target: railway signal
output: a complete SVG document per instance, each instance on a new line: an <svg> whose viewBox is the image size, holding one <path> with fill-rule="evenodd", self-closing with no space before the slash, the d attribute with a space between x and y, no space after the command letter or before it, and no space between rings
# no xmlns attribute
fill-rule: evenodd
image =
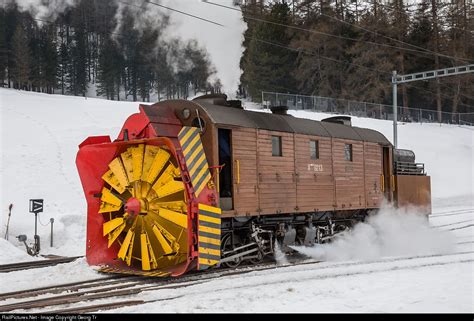
<svg viewBox="0 0 474 321"><path fill-rule="evenodd" d="M27 252L31 255L36 255L39 253L40 249L40 238L38 234L37 236L37 214L43 212L44 199L30 199L29 206L29 212L35 214L35 228L34 243L32 251L33 254L30 254L30 252Z"/></svg>

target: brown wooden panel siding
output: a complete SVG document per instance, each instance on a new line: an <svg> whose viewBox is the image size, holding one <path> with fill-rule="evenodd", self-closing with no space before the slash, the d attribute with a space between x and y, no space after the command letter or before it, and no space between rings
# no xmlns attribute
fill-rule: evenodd
<svg viewBox="0 0 474 321"><path fill-rule="evenodd" d="M297 205L300 212L306 212L328 210L334 209L334 182L332 174L331 139L326 137L321 137L299 134L295 134L295 155L296 153L295 165L297 174ZM310 140L319 141L319 159L311 159L310 154Z"/></svg>
<svg viewBox="0 0 474 321"><path fill-rule="evenodd" d="M395 177L395 184L396 194L395 192L397 206L402 207L411 207L416 206L418 211L425 214L431 214L431 187L430 176L399 175Z"/></svg>
<svg viewBox="0 0 474 321"><path fill-rule="evenodd" d="M296 181L294 163L294 145L292 133L278 132L263 130L258 130L258 180L259 202L261 211L260 214L289 213L295 212L296 204ZM272 156L272 136L278 136L282 137L282 156Z"/></svg>
<svg viewBox="0 0 474 321"><path fill-rule="evenodd" d="M228 211L234 215L255 215L259 206L258 201L257 170L257 156L256 133L256 129L246 128L234 128L232 132L233 169L234 211ZM239 162L240 173L237 173L237 159ZM240 174L240 182L237 183L238 174ZM226 216L227 210L223 216Z"/></svg>
<svg viewBox="0 0 474 321"><path fill-rule="evenodd" d="M378 208L383 200L383 193L381 187L382 163L382 146L378 144L374 143L368 143L364 143L365 153L365 180L366 202L366 207L371 208Z"/></svg>
<svg viewBox="0 0 474 321"><path fill-rule="evenodd" d="M364 165L363 142L353 141L354 140L333 139L333 168L336 186L336 204L337 209L346 209L365 208L364 172ZM345 160L344 148L345 144L352 144L352 150L353 154L352 161Z"/></svg>

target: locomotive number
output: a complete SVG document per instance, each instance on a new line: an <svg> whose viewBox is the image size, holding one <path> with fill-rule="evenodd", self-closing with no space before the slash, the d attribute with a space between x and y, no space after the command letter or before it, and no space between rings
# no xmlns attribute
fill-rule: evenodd
<svg viewBox="0 0 474 321"><path fill-rule="evenodd" d="M323 172L323 165L321 164L308 164L308 171L321 172Z"/></svg>

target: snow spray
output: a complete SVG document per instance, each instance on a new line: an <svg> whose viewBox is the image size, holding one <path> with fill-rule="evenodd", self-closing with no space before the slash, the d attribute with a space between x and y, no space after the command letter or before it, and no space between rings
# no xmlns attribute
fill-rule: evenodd
<svg viewBox="0 0 474 321"><path fill-rule="evenodd" d="M337 237L330 243L320 244L311 247L290 246L295 250L305 255L321 260L329 261L352 260L370 260L392 256L405 256L430 255L452 253L455 247L455 237L450 232L430 227L426 215L422 214L415 208L398 209L385 203L378 212L368 217L365 222L357 223L353 228Z"/></svg>

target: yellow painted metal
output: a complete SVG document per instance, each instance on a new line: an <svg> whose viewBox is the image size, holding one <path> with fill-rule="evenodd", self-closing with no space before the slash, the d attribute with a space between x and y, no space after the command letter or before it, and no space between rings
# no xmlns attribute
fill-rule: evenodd
<svg viewBox="0 0 474 321"><path fill-rule="evenodd" d="M209 227L200 225L199 227L199 231L200 231L213 234L220 235L220 229L214 228Z"/></svg>
<svg viewBox="0 0 474 321"><path fill-rule="evenodd" d="M207 237L201 236L199 236L199 241L202 242L211 244L216 245L220 245L220 235L216 235L216 237L214 238Z"/></svg>
<svg viewBox="0 0 474 321"><path fill-rule="evenodd" d="M108 170L102 177L102 179L106 182L118 192L121 194L125 192L125 186L121 185L118 179L115 175L112 170Z"/></svg>
<svg viewBox="0 0 474 321"><path fill-rule="evenodd" d="M382 174L381 173L380 180L380 188L382 192L385 192L384 176L383 174Z"/></svg>
<svg viewBox="0 0 474 321"><path fill-rule="evenodd" d="M145 167L142 177L143 180L151 184L155 181L157 177L170 158L170 153L167 151L163 149L159 149L156 153L154 158L153 159L146 172L145 171Z"/></svg>
<svg viewBox="0 0 474 321"><path fill-rule="evenodd" d="M163 198L164 197L184 190L184 185L182 181L169 180L168 182L157 189L155 189L156 192L159 198Z"/></svg>
<svg viewBox="0 0 474 321"><path fill-rule="evenodd" d="M124 260L128 251L130 244L134 235L134 233L132 229L129 229L128 231L117 255L118 258Z"/></svg>
<svg viewBox="0 0 474 321"><path fill-rule="evenodd" d="M129 267L131 264L132 257L134 244L135 234L134 230L130 230L132 231L132 236L130 244L128 248L126 259L126 262Z"/></svg>
<svg viewBox="0 0 474 321"><path fill-rule="evenodd" d="M198 259L199 264L210 265L215 265L219 263L219 261L218 260L214 260L205 258L199 258L199 261Z"/></svg>
<svg viewBox="0 0 474 321"><path fill-rule="evenodd" d="M162 186L175 177L175 168L173 164L169 164L165 169L160 176L153 185L152 188L156 191Z"/></svg>
<svg viewBox="0 0 474 321"><path fill-rule="evenodd" d="M187 215L178 212L172 211L164 208L160 208L158 213L160 217L161 217L167 220L184 228L187 228Z"/></svg>
<svg viewBox="0 0 474 321"><path fill-rule="evenodd" d="M186 202L182 201L162 202L158 200L155 200L149 204L149 209L152 210L159 210L160 208L164 208L175 211L186 213L187 209Z"/></svg>
<svg viewBox="0 0 474 321"><path fill-rule="evenodd" d="M121 153L121 159L127 175L128 179L129 182L133 182L133 161L132 157L131 148L130 148L125 151L126 152Z"/></svg>
<svg viewBox="0 0 474 321"><path fill-rule="evenodd" d="M236 164L236 183L239 184L240 184L240 162L239 160L235 160Z"/></svg>
<svg viewBox="0 0 474 321"><path fill-rule="evenodd" d="M194 127L189 128L183 127L180 132L178 136L180 136L182 131L187 130L189 131L184 136L179 139L182 146L184 143L188 141L191 136L192 135L193 135L196 130L197 132L197 128L192 128Z"/></svg>
<svg viewBox="0 0 474 321"><path fill-rule="evenodd" d="M204 211L213 213L221 215L221 210L220 208L211 206L204 204L199 203L198 208L199 206L199 210L203 210ZM200 215L204 215L206 214L202 214Z"/></svg>
<svg viewBox="0 0 474 321"><path fill-rule="evenodd" d="M104 216L106 221L103 225L103 232L108 238L108 247L112 246L116 241L120 242L117 258L125 261L128 266L137 267L141 265L142 275L162 276L170 274L154 269L163 269L184 262L187 258L187 203L184 191L185 186L180 178L181 173L179 168L174 164L178 163L167 148L144 144L136 144L130 146L109 164L109 169L103 176L104 181L111 187L103 189L101 200L101 212L114 212L114 219L110 215ZM141 213L137 216L130 215L123 210L123 203L127 202L131 196L140 200Z"/></svg>
<svg viewBox="0 0 474 321"><path fill-rule="evenodd" d="M121 206L122 205L118 206L104 202L101 202L100 208L99 209L99 213L117 212L118 211L121 209Z"/></svg>
<svg viewBox="0 0 474 321"><path fill-rule="evenodd" d="M391 181L392 191L395 191L396 190L395 177L394 175L391 175Z"/></svg>
<svg viewBox="0 0 474 321"><path fill-rule="evenodd" d="M216 207L211 206L199 203L198 206L199 211L198 212L198 239L199 243L198 252L198 269L203 270L219 263L219 259L221 256L220 244L221 232L220 226L221 222L221 209ZM213 227L205 226L210 224L208 223L211 223Z"/></svg>
<svg viewBox="0 0 474 321"><path fill-rule="evenodd" d="M109 165L110 170L114 173L115 178L119 181L120 185L125 187L129 184L127 176L120 157L116 157Z"/></svg>
<svg viewBox="0 0 474 321"><path fill-rule="evenodd" d="M143 144L138 145L138 146L130 148L132 156L132 164L133 170L132 174L133 178L131 181L139 181L141 178L143 165L144 153L144 144Z"/></svg>
<svg viewBox="0 0 474 321"><path fill-rule="evenodd" d="M201 167L198 166L203 164L201 163L206 159L206 155L203 153L197 160L191 168L189 168L189 174L192 178L196 171L200 171L204 168L202 167L207 167L207 163L206 163Z"/></svg>
<svg viewBox="0 0 474 321"><path fill-rule="evenodd" d="M179 252L179 243L178 243L176 238L171 234L164 229L159 223L155 221L154 223L154 227L156 227L163 235L166 239L166 240L170 242L170 245L173 250L173 252Z"/></svg>
<svg viewBox="0 0 474 321"><path fill-rule="evenodd" d="M110 233L115 229L121 225L124 224L124 219L120 217L116 218L115 218L103 224L103 236L105 236Z"/></svg>
<svg viewBox="0 0 474 321"><path fill-rule="evenodd" d="M153 162L156 156L156 155L160 149L158 146L150 145L146 145L145 148L144 153L143 164L141 180L146 182Z"/></svg>
<svg viewBox="0 0 474 321"><path fill-rule="evenodd" d="M101 195L101 201L117 206L121 206L122 205L122 201L108 189L104 187L102 190Z"/></svg>
<svg viewBox="0 0 474 321"><path fill-rule="evenodd" d="M202 254L208 254L213 255L220 256L221 254L219 249L213 249L201 247L199 247L199 253Z"/></svg>
<svg viewBox="0 0 474 321"><path fill-rule="evenodd" d="M209 171L208 170L205 172L205 176L201 183L196 187L195 192L196 195L199 195L204 188L207 184L211 178Z"/></svg>
<svg viewBox="0 0 474 321"><path fill-rule="evenodd" d="M164 252L164 255L168 255L172 253L173 251L173 250L168 242L156 225L154 225L152 229L154 233Z"/></svg>
<svg viewBox="0 0 474 321"><path fill-rule="evenodd" d="M199 215L199 220L202 221L218 224L221 224L221 220L222 219L209 216L203 215Z"/></svg>
<svg viewBox="0 0 474 321"><path fill-rule="evenodd" d="M192 154L188 155L187 156L186 161L188 165L193 163L196 158L203 150L202 146L198 146Z"/></svg>
<svg viewBox="0 0 474 321"><path fill-rule="evenodd" d="M109 236L108 243L108 248L112 247L111 246L126 227L126 223L124 222L118 227L110 233L107 235Z"/></svg>
<svg viewBox="0 0 474 321"><path fill-rule="evenodd" d="M141 255L142 269L145 270L150 270L150 260L149 256L148 247L147 237L146 233L141 233L140 237L141 243Z"/></svg>
<svg viewBox="0 0 474 321"><path fill-rule="evenodd" d="M200 145L200 135L196 135L189 143L183 151L183 154L188 154L189 152L194 146L195 145L199 143Z"/></svg>

